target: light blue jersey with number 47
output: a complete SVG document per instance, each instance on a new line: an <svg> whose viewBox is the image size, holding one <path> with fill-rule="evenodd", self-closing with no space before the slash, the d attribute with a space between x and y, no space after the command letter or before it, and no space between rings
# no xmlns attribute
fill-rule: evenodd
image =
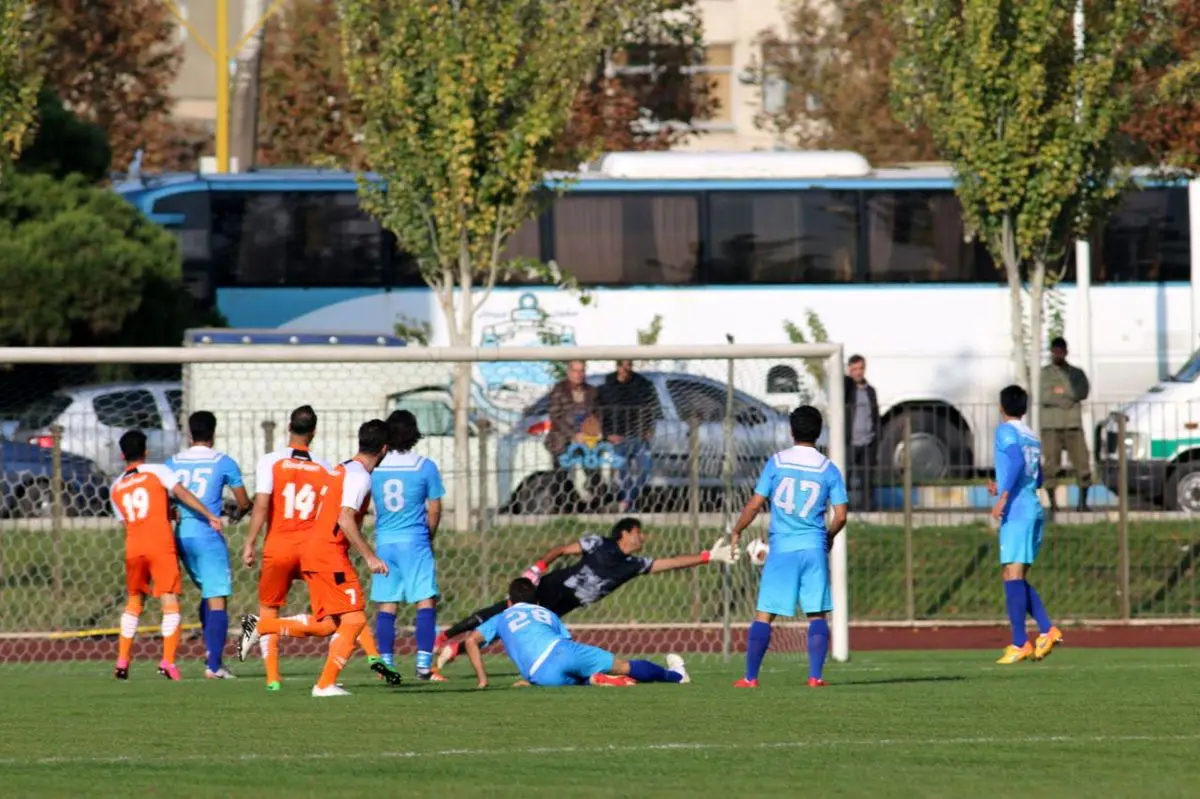
<svg viewBox="0 0 1200 799"><path fill-rule="evenodd" d="M813 447L795 446L775 454L765 465L754 492L768 500L770 512L769 541L772 552L780 552L825 549L827 536L826 512L829 506L848 504L848 499L843 476L832 462Z"/></svg>
<svg viewBox="0 0 1200 799"><path fill-rule="evenodd" d="M428 500L441 499L445 493L440 473L434 462L415 452L389 452L371 474L372 501L376 510L376 543L429 543L429 528L426 504Z"/></svg>

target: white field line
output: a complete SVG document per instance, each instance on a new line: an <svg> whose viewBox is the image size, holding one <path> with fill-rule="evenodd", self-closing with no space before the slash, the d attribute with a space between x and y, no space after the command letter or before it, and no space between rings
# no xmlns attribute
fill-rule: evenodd
<svg viewBox="0 0 1200 799"><path fill-rule="evenodd" d="M1139 742L1163 743L1200 741L1200 734L1183 735L1146 735L1082 736L1078 735L1003 737L879 738L822 739L749 743L703 742L672 742L638 745L579 746L550 747L414 750L289 753L283 752L246 753L238 755L202 754L172 756L139 754L102 756L59 756L27 759L15 758L0 758L0 767L16 767L106 764L146 765L155 767L191 763L274 763L322 760L433 759L560 755L589 755L600 756L650 752L753 751L845 748L922 747L966 747L1008 744L1033 745L1117 744Z"/></svg>

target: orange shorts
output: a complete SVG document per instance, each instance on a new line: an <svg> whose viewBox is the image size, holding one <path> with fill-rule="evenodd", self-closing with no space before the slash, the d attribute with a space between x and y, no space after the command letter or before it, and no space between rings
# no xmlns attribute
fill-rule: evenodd
<svg viewBox="0 0 1200 799"><path fill-rule="evenodd" d="M365 606L365 599L361 585L356 574L353 570L342 572L304 572L303 577L307 585L314 617L318 620L325 618L363 610Z"/></svg>
<svg viewBox="0 0 1200 799"><path fill-rule="evenodd" d="M300 557L298 553L293 556L283 555L264 555L258 583L259 602L267 607L280 608L286 604L289 591L293 582L302 578L300 566Z"/></svg>
<svg viewBox="0 0 1200 799"><path fill-rule="evenodd" d="M180 594L182 589L181 574L177 557L175 552L159 552L161 553L127 556L125 561L127 590L129 594L151 595L157 597L167 594Z"/></svg>

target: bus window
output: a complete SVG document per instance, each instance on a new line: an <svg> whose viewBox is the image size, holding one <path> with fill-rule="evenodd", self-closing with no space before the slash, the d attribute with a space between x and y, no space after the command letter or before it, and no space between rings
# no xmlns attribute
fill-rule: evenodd
<svg viewBox="0 0 1200 799"><path fill-rule="evenodd" d="M853 192L811 189L803 191L755 192L715 192L710 195L709 216L712 249L709 282L719 284L760 283L845 283L855 280L858 255L858 216L856 196Z"/></svg>
<svg viewBox="0 0 1200 799"><path fill-rule="evenodd" d="M907 191L873 191L867 194L868 229L867 234L868 255L867 278L870 282L893 283L947 283L976 282L995 283L1004 278L981 244L966 241L960 203L952 191Z"/></svg>
<svg viewBox="0 0 1200 799"><path fill-rule="evenodd" d="M567 195L554 205L554 259L569 274L585 285L685 284L695 282L699 248L698 203L693 195L608 194L601 196Z"/></svg>
<svg viewBox="0 0 1200 799"><path fill-rule="evenodd" d="M1092 275L1094 283L1149 282L1189 282L1191 278L1190 265L1190 239L1187 189L1182 187L1149 188L1127 193L1105 225L1101 234L1092 236Z"/></svg>
<svg viewBox="0 0 1200 799"><path fill-rule="evenodd" d="M183 217L182 223L165 228L177 236L182 260L182 276L185 287L197 299L207 303L213 300L212 262L209 231L210 222L209 197L206 191L198 190L162 197L155 202L151 213L179 215Z"/></svg>

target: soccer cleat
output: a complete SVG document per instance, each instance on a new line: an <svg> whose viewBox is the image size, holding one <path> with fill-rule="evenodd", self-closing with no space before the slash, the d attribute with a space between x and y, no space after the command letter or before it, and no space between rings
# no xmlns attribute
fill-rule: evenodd
<svg viewBox="0 0 1200 799"><path fill-rule="evenodd" d="M178 668L175 664L161 661L158 668L158 673L163 676L172 681L177 681L181 680L181 674Z"/></svg>
<svg viewBox="0 0 1200 799"><path fill-rule="evenodd" d="M314 686L311 695L314 697L327 697L350 696L350 692L335 684L324 688Z"/></svg>
<svg viewBox="0 0 1200 799"><path fill-rule="evenodd" d="M825 687L826 683L823 679L819 678L811 677L808 680L808 687L813 688Z"/></svg>
<svg viewBox="0 0 1200 799"><path fill-rule="evenodd" d="M249 655L253 648L259 641L260 637L257 631L258 617L253 615L242 615L241 620L242 632L239 640L238 649L238 654L239 660L244 662Z"/></svg>
<svg viewBox="0 0 1200 799"><path fill-rule="evenodd" d="M220 680L237 679L236 675L233 674L223 667L214 672L206 667L205 672L205 679L215 679Z"/></svg>
<svg viewBox="0 0 1200 799"><path fill-rule="evenodd" d="M680 683L690 683L690 676L687 671L682 657L677 654L672 653L667 655L666 661L668 671L681 675Z"/></svg>
<svg viewBox="0 0 1200 799"><path fill-rule="evenodd" d="M418 671L416 676L419 681L426 682L433 682L440 683L447 682L447 678L443 676L436 670L431 670L429 671Z"/></svg>
<svg viewBox="0 0 1200 799"><path fill-rule="evenodd" d="M1042 660L1050 654L1056 645L1063 643L1064 637L1061 631L1056 627L1052 626L1047 633L1039 635L1036 640L1034 646L1033 660L1038 661Z"/></svg>
<svg viewBox="0 0 1200 799"><path fill-rule="evenodd" d="M128 680L129 676L129 670L127 666L121 666L119 665L114 668L114 678L118 680Z"/></svg>
<svg viewBox="0 0 1200 799"><path fill-rule="evenodd" d="M757 688L759 687L757 679L748 679L743 677L734 683L733 687L738 688Z"/></svg>
<svg viewBox="0 0 1200 799"><path fill-rule="evenodd" d="M440 648L435 646L435 648L438 652L435 668L439 671L458 657L461 651L461 640L456 640L452 642L444 643Z"/></svg>
<svg viewBox="0 0 1200 799"><path fill-rule="evenodd" d="M1034 652L1034 646L1027 641L1023 647L1017 647L1012 645L1006 646L1003 655L995 662L1000 665L1011 665L1023 661L1032 657Z"/></svg>
<svg viewBox="0 0 1200 799"><path fill-rule="evenodd" d="M265 689L269 692L279 692L281 689L281 683L278 681L274 681L266 684Z"/></svg>
<svg viewBox="0 0 1200 799"><path fill-rule="evenodd" d="M628 676L616 675L611 675L603 673L595 673L589 679L589 683L594 686L619 687L631 687L637 685L637 682Z"/></svg>
<svg viewBox="0 0 1200 799"><path fill-rule="evenodd" d="M377 674L379 678L387 682L388 685L393 686L402 684L402 678L401 674L390 667L382 659L372 658L369 665L371 670Z"/></svg>

